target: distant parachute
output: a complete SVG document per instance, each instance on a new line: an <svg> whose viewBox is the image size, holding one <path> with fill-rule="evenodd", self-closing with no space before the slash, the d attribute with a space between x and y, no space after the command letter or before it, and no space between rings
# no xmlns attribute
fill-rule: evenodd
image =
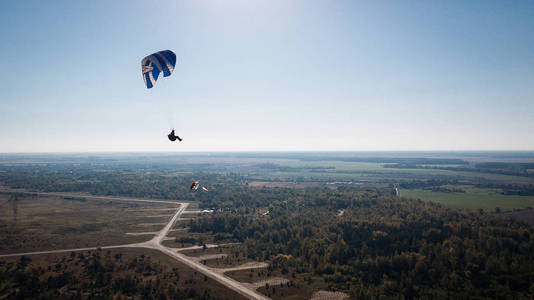
<svg viewBox="0 0 534 300"><path fill-rule="evenodd" d="M143 78L147 88L152 88L157 80L161 72L163 72L163 76L167 77L171 75L174 69L176 62L176 57L175 53L169 50L164 50L152 54L143 58L142 63L141 61Z"/></svg>
<svg viewBox="0 0 534 300"><path fill-rule="evenodd" d="M193 190L197 190L199 186L199 182L197 181L195 181L191 184L190 189Z"/></svg>

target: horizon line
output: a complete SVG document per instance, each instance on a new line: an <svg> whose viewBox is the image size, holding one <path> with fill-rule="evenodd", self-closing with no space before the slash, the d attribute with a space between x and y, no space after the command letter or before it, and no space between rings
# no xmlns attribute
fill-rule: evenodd
<svg viewBox="0 0 534 300"><path fill-rule="evenodd" d="M226 150L204 151L189 151L185 152L167 151L82 151L48 151L38 152L40 151L32 152L0 152L0 155L7 155L20 154L24 155L41 154L142 154L151 153L155 154L159 153L172 154L194 154L201 153L205 154L214 153L364 153L373 152L392 153L396 152L413 153L441 153L446 152L450 153L469 152L534 152L534 149L529 150L513 149L498 149L492 150L482 149L480 150Z"/></svg>

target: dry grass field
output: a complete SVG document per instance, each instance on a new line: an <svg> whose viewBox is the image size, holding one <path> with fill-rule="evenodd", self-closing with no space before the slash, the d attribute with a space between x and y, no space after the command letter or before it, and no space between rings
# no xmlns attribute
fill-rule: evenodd
<svg viewBox="0 0 534 300"><path fill-rule="evenodd" d="M36 196L37 195L0 193L0 254L31 251L88 247L112 245L140 242L146 240L146 236L129 235L125 233L161 230L161 225L147 225L153 223L165 223L169 217L145 217L151 215L160 214L150 209L159 209L170 206L158 203L138 203L98 200L88 200L82 197Z"/></svg>

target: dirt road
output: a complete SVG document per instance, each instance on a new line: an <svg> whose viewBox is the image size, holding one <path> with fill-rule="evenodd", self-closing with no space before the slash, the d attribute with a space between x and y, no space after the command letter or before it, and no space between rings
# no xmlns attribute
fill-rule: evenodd
<svg viewBox="0 0 534 300"><path fill-rule="evenodd" d="M131 244L109 246L54 250L8 254L0 255L0 257L24 256L44 254L48 254L78 251L84 251L100 249L127 248L148 248L158 250L177 260L195 270L215 280L245 297L250 299L261 300L270 299L243 284L224 275L224 271L219 270L205 266L199 262L194 258L189 257L177 251L177 249L166 247L161 244L176 221L181 219L181 216L190 203L180 203L171 201L113 197L97 196L93 196L65 193L50 193L22 192L29 194L35 194L51 196L70 197L74 196L83 197L87 199L100 200L104 200L142 202L149 202L179 205L175 213L169 222L150 240L146 242ZM11 192L21 192L23 191L9 190Z"/></svg>
<svg viewBox="0 0 534 300"><path fill-rule="evenodd" d="M97 200L120 201L139 202L162 203L175 205L180 204L177 201L161 200L142 199L136 198L121 197L101 196L88 195L80 193L76 193L44 192L37 192L25 191L13 189L0 189L0 191L5 192L18 193L34 195L50 196L61 197L80 197L84 198L88 200Z"/></svg>
<svg viewBox="0 0 534 300"><path fill-rule="evenodd" d="M138 247L144 247L158 250L172 257L193 269L219 282L242 295L250 299L270 299L263 295L245 286L239 282L223 275L211 268L205 266L194 259L176 251L174 249L166 247L161 244L171 228L188 206L188 203L181 203L181 205L173 217L161 231L148 242L137 244Z"/></svg>
<svg viewBox="0 0 534 300"><path fill-rule="evenodd" d="M101 249L112 249L116 248L135 247L136 244L126 244L124 245L118 245L108 246L96 247L76 248L70 249L50 250L46 251L26 252L22 253L4 254L0 255L0 258L5 257L26 256L34 255L47 254L61 253L68 252L85 251Z"/></svg>

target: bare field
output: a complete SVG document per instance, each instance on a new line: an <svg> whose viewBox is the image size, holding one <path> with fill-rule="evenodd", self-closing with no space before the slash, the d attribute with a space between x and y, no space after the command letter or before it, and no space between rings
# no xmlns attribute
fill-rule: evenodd
<svg viewBox="0 0 534 300"><path fill-rule="evenodd" d="M521 221L523 221L531 225L534 225L534 209L527 209L525 210L501 213L502 217L503 216L509 217L516 220Z"/></svg>
<svg viewBox="0 0 534 300"><path fill-rule="evenodd" d="M111 245L132 243L144 241L147 237L126 235L127 232L157 231L161 229L161 226L138 226L149 219L153 222L164 222L169 218L161 218L154 220L156 218L144 218L138 213L128 213L128 209L146 209L156 207L164 207L169 205L153 204L149 203L137 204L109 201L87 200L83 198L68 198L56 196L41 196L1 193L0 198L0 253L22 252L66 248L74 248ZM147 210L146 214L153 214Z"/></svg>

